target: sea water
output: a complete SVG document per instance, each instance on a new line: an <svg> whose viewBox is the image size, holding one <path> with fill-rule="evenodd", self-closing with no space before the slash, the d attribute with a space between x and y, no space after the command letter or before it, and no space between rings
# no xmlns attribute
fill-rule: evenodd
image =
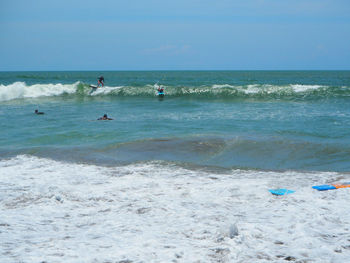
<svg viewBox="0 0 350 263"><path fill-rule="evenodd" d="M350 214L348 210L350 188L319 192L310 187L314 185L350 182L350 71L166 71L134 72L121 71L117 72L0 72L0 79L0 262L284 262L288 261L309 262L348 262L350 255ZM267 189L286 188L297 192L281 197L272 196ZM95 85L100 74L105 77L105 86L91 93L90 85ZM160 84L165 90L165 98L157 98L157 88ZM97 121L105 114L114 119L110 121ZM35 108L46 114L34 115Z"/></svg>

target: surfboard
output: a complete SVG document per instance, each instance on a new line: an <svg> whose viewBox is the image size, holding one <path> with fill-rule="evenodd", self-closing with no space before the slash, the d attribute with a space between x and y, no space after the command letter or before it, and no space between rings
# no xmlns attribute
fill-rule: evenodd
<svg viewBox="0 0 350 263"><path fill-rule="evenodd" d="M91 94L95 91L96 91L98 87L96 86L90 85L91 89L89 93L90 94Z"/></svg>
<svg viewBox="0 0 350 263"><path fill-rule="evenodd" d="M312 186L312 188L317 190L320 191L333 190L343 188L349 188L350 186L349 182L344 183L338 184L324 185Z"/></svg>
<svg viewBox="0 0 350 263"><path fill-rule="evenodd" d="M294 190L284 189L269 189L269 192L274 195L280 195L291 194L295 192Z"/></svg>
<svg viewBox="0 0 350 263"><path fill-rule="evenodd" d="M337 189L335 186L331 185L319 185L317 186L312 186L312 188L317 190L320 191L332 190Z"/></svg>
<svg viewBox="0 0 350 263"><path fill-rule="evenodd" d="M344 184L334 184L332 185L338 189L343 188L349 188L350 186L350 185L348 182Z"/></svg>

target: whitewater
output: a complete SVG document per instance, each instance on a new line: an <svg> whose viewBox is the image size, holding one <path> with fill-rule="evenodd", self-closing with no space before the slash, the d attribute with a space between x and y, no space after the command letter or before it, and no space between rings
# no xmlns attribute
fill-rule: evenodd
<svg viewBox="0 0 350 263"><path fill-rule="evenodd" d="M350 254L350 216L347 210L349 199L350 189L341 189L330 192L319 192L311 188L313 183L342 182L350 179L349 174L330 173L268 172L234 170L223 173L215 173L208 171L195 171L159 163L141 163L122 167L106 168L89 165L60 163L55 161L26 156L19 156L0 163L1 173L1 206L0 233L2 262L281 262L347 262ZM272 196L266 189L284 187L296 190L296 194L280 197Z"/></svg>
<svg viewBox="0 0 350 263"><path fill-rule="evenodd" d="M236 99L245 99L249 98L264 99L278 98L285 99L310 99L322 97L350 97L350 87L345 86L337 87L318 85L311 85L295 84L283 85L257 84L239 86L226 84L220 85L215 84L210 86L201 85L196 87L190 86L163 86L167 91L167 96L172 97L187 97L215 99L215 98ZM24 82L17 82L7 85L0 85L0 101L7 101L19 99L49 97L73 95L80 96L115 96L123 97L127 96L134 97L153 97L157 95L156 90L159 84L147 84L144 86L107 86L98 89L91 94L91 89L89 84L78 82L70 84L57 83L28 85Z"/></svg>

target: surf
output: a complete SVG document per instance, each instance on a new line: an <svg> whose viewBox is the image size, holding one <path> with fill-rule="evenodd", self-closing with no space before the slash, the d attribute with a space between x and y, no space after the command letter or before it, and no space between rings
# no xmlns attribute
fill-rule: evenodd
<svg viewBox="0 0 350 263"><path fill-rule="evenodd" d="M164 86L167 97L199 98L212 99L246 99L269 100L307 100L329 98L346 98L350 96L350 86L335 86L317 85L295 84L282 85L260 84L239 85L221 84L213 84L215 85L186 86L172 85ZM98 88L91 92L91 85L79 81L70 84L56 83L41 84L41 83L29 85L24 82L16 82L6 85L0 84L0 102L9 101L19 99L24 99L48 97L58 97L67 95L76 96L97 96L101 97L105 96L116 97L142 97L151 98L157 96L157 91L154 84L149 84L137 86L106 86L102 88Z"/></svg>
<svg viewBox="0 0 350 263"><path fill-rule="evenodd" d="M270 262L304 261L327 262L348 262L348 236L346 231L350 226L350 216L348 212L349 187L331 192L319 192L311 188L311 185L345 180L348 175L331 172L272 172L232 170L221 173L189 169L172 165L153 163L142 163L119 167L104 167L87 164L68 163L21 155L10 159L0 161L2 194L0 202L2 208L1 229L7 245L0 247L11 262L20 262L29 258L34 262L72 262L88 248L95 253L84 253L84 261L119 262L152 262L155 258L160 262L182 261L191 262L198 260L202 262L261 262L262 254ZM270 194L268 188L286 187L297 190L291 195L277 197ZM77 253L51 253L69 248L79 248ZM304 249L298 249L301 243L307 243ZM33 242L40 250L33 248ZM279 224L284 227L273 227ZM337 242L329 242L335 238Z"/></svg>
<svg viewBox="0 0 350 263"><path fill-rule="evenodd" d="M8 101L18 99L23 99L44 97L48 97L59 96L65 94L75 94L77 91L79 86L79 82L71 84L63 84L59 83L55 84L49 83L51 84L40 84L28 85L24 82L15 82L8 85L0 85L0 101Z"/></svg>

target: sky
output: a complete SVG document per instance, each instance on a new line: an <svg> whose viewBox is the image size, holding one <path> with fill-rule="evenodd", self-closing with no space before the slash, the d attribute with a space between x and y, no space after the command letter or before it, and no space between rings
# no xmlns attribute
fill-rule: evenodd
<svg viewBox="0 0 350 263"><path fill-rule="evenodd" d="M350 70L350 0L175 0L30 0L0 0L0 71L99 70Z"/></svg>

